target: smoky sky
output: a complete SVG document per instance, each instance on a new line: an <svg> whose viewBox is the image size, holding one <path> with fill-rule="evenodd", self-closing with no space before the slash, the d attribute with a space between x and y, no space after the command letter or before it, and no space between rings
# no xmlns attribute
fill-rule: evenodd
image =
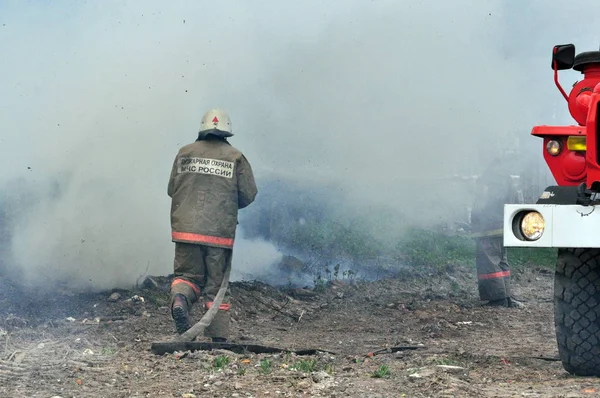
<svg viewBox="0 0 600 398"><path fill-rule="evenodd" d="M478 174L500 150L517 148L544 172L540 141L528 136L533 124L571 123L564 101L553 87L549 58L553 44L572 42L581 50L597 49L599 38L594 28L600 4L592 1L362 1L177 1L79 1L25 2L0 1L0 90L0 185L10 202L13 267L32 282L56 279L74 287L95 288L129 285L142 273L165 274L172 272L173 245L170 240L169 203L166 190L171 164L178 148L194 140L202 114L214 105L230 112L235 136L229 141L245 153L259 179L275 178L344 186L341 209L349 202L367 212L372 204L381 204L415 216L411 222L450 219L461 211L472 195L451 177ZM256 270L280 254L265 242L242 242L234 255L234 266ZM570 71L563 77L566 88L579 77Z"/></svg>

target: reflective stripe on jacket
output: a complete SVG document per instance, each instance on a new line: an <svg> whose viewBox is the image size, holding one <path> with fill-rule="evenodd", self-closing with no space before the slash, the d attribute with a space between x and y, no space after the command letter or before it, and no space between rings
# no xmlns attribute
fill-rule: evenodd
<svg viewBox="0 0 600 398"><path fill-rule="evenodd" d="M234 243L239 209L246 207L254 201L257 190L251 166L243 154L223 139L209 136L181 148L174 161L168 186L168 195L172 198L171 215L172 241L178 242L202 244L217 247L232 248Z"/></svg>

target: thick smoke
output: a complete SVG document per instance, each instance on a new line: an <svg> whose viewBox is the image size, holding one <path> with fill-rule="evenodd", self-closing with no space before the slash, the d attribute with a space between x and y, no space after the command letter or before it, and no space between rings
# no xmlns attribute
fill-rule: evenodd
<svg viewBox="0 0 600 398"><path fill-rule="evenodd" d="M553 44L574 41L581 50L596 48L595 38L582 27L590 26L600 7L596 2L532 1L525 4L507 1L343 1L314 2L240 1L217 2L148 0L127 2L107 1L0 2L0 85L2 89L0 127L0 182L3 188L3 229L9 229L12 245L2 264L32 283L59 281L73 288L95 289L132 285L141 274L170 274L172 258L166 187L172 160L180 146L194 140L202 113L209 107L220 106L231 112L235 134L230 142L244 152L255 169L257 180L279 179L337 186L338 212L367 212L382 205L406 216L401 224L376 231L383 236L412 224L436 223L461 218L473 195L463 177L479 174L494 154L517 146L539 171L540 185L548 181L538 139L528 137L531 126L538 123L570 123L564 102L553 89L548 57ZM280 259L282 254L268 242L245 239L242 223L234 262L239 276L259 273Z"/></svg>

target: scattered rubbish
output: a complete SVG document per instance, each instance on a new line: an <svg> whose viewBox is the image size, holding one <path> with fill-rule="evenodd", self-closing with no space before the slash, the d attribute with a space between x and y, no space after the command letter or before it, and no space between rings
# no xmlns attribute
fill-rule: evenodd
<svg viewBox="0 0 600 398"><path fill-rule="evenodd" d="M117 301L121 298L121 294L117 292L113 292L108 299L109 302L113 302Z"/></svg>
<svg viewBox="0 0 600 398"><path fill-rule="evenodd" d="M180 359L182 359L188 356L189 355L189 351L185 352L179 352L175 351L174 354L175 358L179 360Z"/></svg>
<svg viewBox="0 0 600 398"><path fill-rule="evenodd" d="M83 351L83 355L94 355L94 352L90 349L86 349Z"/></svg>
<svg viewBox="0 0 600 398"><path fill-rule="evenodd" d="M428 368L415 368L417 369L411 368L413 369L408 369L408 372L413 372L408 375L409 379L418 379L426 377L429 377L436 373L434 369Z"/></svg>
<svg viewBox="0 0 600 398"><path fill-rule="evenodd" d="M144 297L138 295L134 295L134 296L126 300L128 302L145 302L145 301Z"/></svg>
<svg viewBox="0 0 600 398"><path fill-rule="evenodd" d="M67 317L66 320L70 322L75 322L76 319L72 317Z"/></svg>

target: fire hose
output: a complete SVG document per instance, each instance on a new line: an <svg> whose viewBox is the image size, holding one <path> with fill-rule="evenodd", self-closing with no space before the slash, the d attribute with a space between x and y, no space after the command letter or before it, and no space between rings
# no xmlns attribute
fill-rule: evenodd
<svg viewBox="0 0 600 398"><path fill-rule="evenodd" d="M212 322L219 310L228 287L231 269L230 265L224 274L221 286L213 302L212 306L197 323L185 332L176 338L176 341L192 341L206 329Z"/></svg>

